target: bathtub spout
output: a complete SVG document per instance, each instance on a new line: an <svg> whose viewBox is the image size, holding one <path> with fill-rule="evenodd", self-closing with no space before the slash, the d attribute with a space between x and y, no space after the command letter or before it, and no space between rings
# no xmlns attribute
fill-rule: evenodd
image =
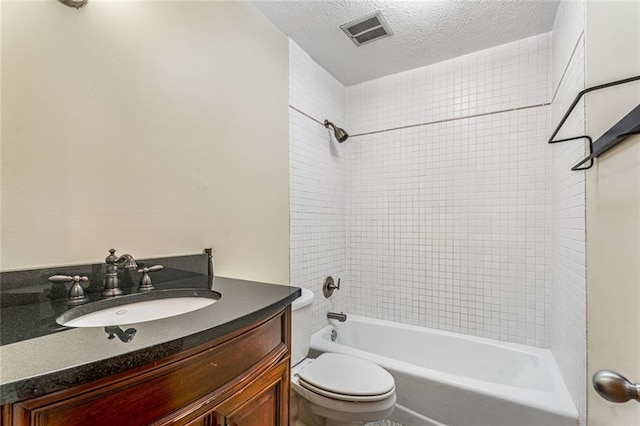
<svg viewBox="0 0 640 426"><path fill-rule="evenodd" d="M328 312L327 314L327 318L330 319L335 319L339 321L340 322L345 322L347 319L347 315L343 313Z"/></svg>

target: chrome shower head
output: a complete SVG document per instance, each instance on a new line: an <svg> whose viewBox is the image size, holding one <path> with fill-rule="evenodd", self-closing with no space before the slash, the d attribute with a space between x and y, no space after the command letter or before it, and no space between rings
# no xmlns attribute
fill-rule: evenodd
<svg viewBox="0 0 640 426"><path fill-rule="evenodd" d="M327 120L324 121L324 126L327 128L332 128L336 139L340 143L341 143L347 140L349 136L347 132L343 129L336 126L331 122Z"/></svg>

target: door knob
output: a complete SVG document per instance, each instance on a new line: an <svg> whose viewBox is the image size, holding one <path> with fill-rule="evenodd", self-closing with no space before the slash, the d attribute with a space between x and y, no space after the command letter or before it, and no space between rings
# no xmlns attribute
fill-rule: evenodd
<svg viewBox="0 0 640 426"><path fill-rule="evenodd" d="M617 372L609 370L600 370L593 375L592 382L594 388L599 395L610 402L619 403L623 403L633 399L640 402L640 384L631 382Z"/></svg>

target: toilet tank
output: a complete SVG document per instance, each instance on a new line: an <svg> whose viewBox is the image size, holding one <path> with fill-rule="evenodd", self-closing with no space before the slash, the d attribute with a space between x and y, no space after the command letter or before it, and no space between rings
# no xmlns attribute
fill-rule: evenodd
<svg viewBox="0 0 640 426"><path fill-rule="evenodd" d="M312 328L312 317L311 310L314 294L311 290L301 288L302 295L292 303L291 345L292 358L291 363L292 366L297 364L304 359L305 359L309 351Z"/></svg>

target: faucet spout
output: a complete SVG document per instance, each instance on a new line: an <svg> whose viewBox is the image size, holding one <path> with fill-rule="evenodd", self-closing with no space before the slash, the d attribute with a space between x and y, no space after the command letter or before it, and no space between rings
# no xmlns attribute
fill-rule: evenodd
<svg viewBox="0 0 640 426"><path fill-rule="evenodd" d="M123 294L123 290L119 288L118 270L118 266L123 266L128 269L132 269L137 268L137 264L134 259L130 254L124 254L119 257L115 255L115 249L109 249L110 255L106 257L105 261L106 265L106 269L104 289L102 295L106 297L110 297Z"/></svg>
<svg viewBox="0 0 640 426"><path fill-rule="evenodd" d="M328 312L327 314L327 318L330 319L335 319L339 321L340 322L345 322L347 319L347 315L343 313Z"/></svg>
<svg viewBox="0 0 640 426"><path fill-rule="evenodd" d="M114 263L117 265L123 265L125 268L130 269L134 269L138 266L134 259L132 255L128 254L122 254Z"/></svg>

